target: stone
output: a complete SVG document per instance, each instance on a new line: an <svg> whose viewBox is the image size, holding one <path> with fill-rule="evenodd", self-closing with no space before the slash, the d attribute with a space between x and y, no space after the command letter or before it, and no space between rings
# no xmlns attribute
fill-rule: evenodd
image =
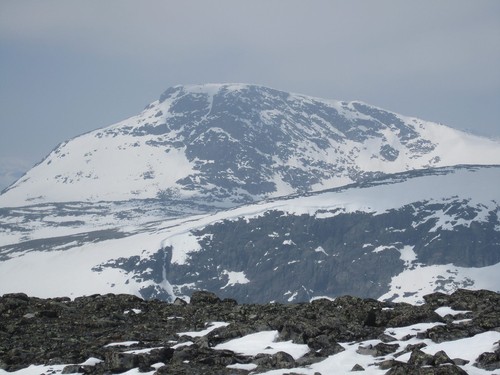
<svg viewBox="0 0 500 375"><path fill-rule="evenodd" d="M487 353L483 353L474 361L476 362L474 365L479 368L489 371L500 369L500 357L499 353L489 352L485 352Z"/></svg>
<svg viewBox="0 0 500 375"><path fill-rule="evenodd" d="M393 353L399 348L399 344L393 344L379 343L374 346L374 348L376 352L375 356L383 356L388 354Z"/></svg>
<svg viewBox="0 0 500 375"><path fill-rule="evenodd" d="M498 319L497 295L483 291L470 291L446 296L431 297L428 305L416 306L343 296L338 301L318 300L308 303L288 304L238 304L232 301L221 300L211 292L195 292L191 304L169 303L157 300L145 301L135 296L106 294L78 297L74 299L43 299L23 296L0 297L0 368L8 372L16 371L35 363L51 365L64 364L68 373L77 372L96 375L124 372L136 368L143 372L174 375L187 374L213 375L218 374L245 374L249 371L226 368L232 364L256 364L257 372L305 367L345 350L338 342L349 342L357 347L359 352L374 357L369 361L389 374L464 374L460 367L468 362L460 359L451 360L444 351L429 356L421 350L426 344L422 342L399 349L389 328L401 323L444 322L433 310L439 305L468 309L471 321L466 325L445 324L422 332L421 337L443 340L457 336L466 337L497 328L487 328ZM292 341L297 344L306 344L311 351L296 360L285 352L246 356L227 350L215 350L213 346L253 333L270 330L278 331L278 341ZM477 358L475 366L490 371L498 370L499 348L493 352L483 353ZM226 321L228 326L218 328L201 337L178 336L180 332L204 330L209 322ZM408 363L376 357L391 355L395 358L405 353L411 353ZM104 361L93 366L68 365L82 363L92 356ZM370 311L375 312L375 324L367 324L366 318ZM130 346L107 346L126 341L136 342ZM359 344L364 340L377 340L371 345ZM159 363L165 364L155 371L151 366ZM142 312L137 314L124 313L136 309ZM466 303L457 297L470 299ZM353 362L352 371L358 369Z"/></svg>
<svg viewBox="0 0 500 375"><path fill-rule="evenodd" d="M325 357L336 354L345 350L335 339L333 335L322 334L311 338L307 340L307 344L311 349Z"/></svg>
<svg viewBox="0 0 500 375"><path fill-rule="evenodd" d="M351 372L365 371L365 370L361 365L357 364L355 364L351 370Z"/></svg>
<svg viewBox="0 0 500 375"><path fill-rule="evenodd" d="M422 366L430 366L434 364L434 357L431 355L425 353L419 349L414 349L411 354L409 361L408 359L408 364L421 367Z"/></svg>
<svg viewBox="0 0 500 375"><path fill-rule="evenodd" d="M356 352L363 355L371 355L375 357L387 355L387 354L395 352L398 349L399 345L397 344L393 344L379 343L374 346L372 345L364 346L359 346Z"/></svg>
<svg viewBox="0 0 500 375"><path fill-rule="evenodd" d="M220 298L214 293L206 291L197 291L192 294L190 301L190 304L194 305L205 304L217 304L221 302Z"/></svg>
<svg viewBox="0 0 500 375"><path fill-rule="evenodd" d="M83 373L83 369L80 365L74 364L76 365L68 365L64 367L61 373L64 374L70 374L79 373Z"/></svg>
<svg viewBox="0 0 500 375"><path fill-rule="evenodd" d="M434 364L435 366L439 366L445 364L454 364L454 363L445 352L441 350L441 351L436 352L433 357L434 359Z"/></svg>
<svg viewBox="0 0 500 375"><path fill-rule="evenodd" d="M39 314L41 317L52 318L57 318L58 316L58 315L57 311L51 310L43 310L39 312Z"/></svg>
<svg viewBox="0 0 500 375"><path fill-rule="evenodd" d="M367 355L376 356L377 351L376 350L373 346L373 345L369 344L371 345L363 346L360 345L356 351L359 354L363 355Z"/></svg>
<svg viewBox="0 0 500 375"><path fill-rule="evenodd" d="M459 358L455 358L452 360L454 364L458 366L462 366L468 364L470 361Z"/></svg>
<svg viewBox="0 0 500 375"><path fill-rule="evenodd" d="M173 303L174 305L178 306L182 306L187 305L187 302L184 300L180 298L176 298Z"/></svg>
<svg viewBox="0 0 500 375"><path fill-rule="evenodd" d="M117 352L110 352L105 358L106 366L110 371L115 372L124 372L139 366L139 356L133 354Z"/></svg>
<svg viewBox="0 0 500 375"><path fill-rule="evenodd" d="M378 363L379 368L383 370L386 370L392 368L396 366L403 365L404 363L393 359L389 359Z"/></svg>
<svg viewBox="0 0 500 375"><path fill-rule="evenodd" d="M26 302L30 301L29 300L29 298L27 294L23 293L7 293L2 296L2 298L9 299L13 299L22 300Z"/></svg>
<svg viewBox="0 0 500 375"><path fill-rule="evenodd" d="M291 368L295 367L295 361L293 357L289 354L285 352L280 351L272 355L264 355L266 354L256 356L255 361L259 369L265 369L286 368Z"/></svg>
<svg viewBox="0 0 500 375"><path fill-rule="evenodd" d="M377 338L383 342L386 343L392 342L397 340L396 338L390 335L388 335L384 333L384 334L379 335Z"/></svg>

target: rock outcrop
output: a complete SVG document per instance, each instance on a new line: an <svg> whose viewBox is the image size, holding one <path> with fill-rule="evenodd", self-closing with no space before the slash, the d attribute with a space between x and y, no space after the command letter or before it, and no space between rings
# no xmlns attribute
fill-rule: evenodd
<svg viewBox="0 0 500 375"><path fill-rule="evenodd" d="M66 298L39 299L20 293L3 295L0 299L0 371L12 372L33 364L50 366L65 365L59 369L63 374L75 373L100 374L121 373L137 367L139 372L153 371L157 374L236 374L259 373L274 369L290 369L288 373L297 373L309 366L307 374L318 364L353 347L360 358L371 358L369 366L376 366L390 374L464 374L466 366L474 366L491 372L500 369L500 350L497 342L493 344L492 350L481 354L472 361L454 357L442 350L431 353L425 350L433 344L472 337L489 332L496 335L500 332L500 295L493 292L460 290L450 295L435 293L425 297L426 303L419 306L345 296L333 300L321 299L307 303L286 305L278 304L238 304L235 300L218 298L215 294L207 292L194 292L190 303L179 301L168 303L156 300L146 301L132 295L94 295L72 299ZM231 350L224 348L233 340L261 332L277 332L274 342L298 346L305 354L290 353L284 350L271 351L267 348L258 353L249 354L233 346ZM364 371L368 364L364 363L351 363L348 371ZM403 337L400 328L417 325Z"/></svg>

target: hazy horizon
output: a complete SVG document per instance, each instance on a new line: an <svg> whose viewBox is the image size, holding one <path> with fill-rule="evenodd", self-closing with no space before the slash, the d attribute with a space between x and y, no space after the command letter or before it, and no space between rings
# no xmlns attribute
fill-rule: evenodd
<svg viewBox="0 0 500 375"><path fill-rule="evenodd" d="M28 0L5 0L0 3L0 43L2 82L0 86L0 191L48 154L58 143L94 129L110 125L138 113L166 89L177 84L220 82L254 83L296 93L336 100L359 100L405 115L417 117L481 135L500 138L500 68L500 2L487 0L480 2L447 0L437 3L427 0L416 3L384 0L375 3L362 1L270 1L234 2L226 0L208 3L200 0L178 3L155 0L140 2L125 0L96 1Z"/></svg>

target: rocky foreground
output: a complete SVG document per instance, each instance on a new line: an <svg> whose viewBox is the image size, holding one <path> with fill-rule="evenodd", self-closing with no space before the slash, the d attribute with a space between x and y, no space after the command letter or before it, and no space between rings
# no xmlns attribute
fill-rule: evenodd
<svg viewBox="0 0 500 375"><path fill-rule="evenodd" d="M459 290L451 295L435 293L425 297L425 304L418 306L344 296L333 300L321 299L302 304L239 305L235 300L221 300L210 292L195 292L188 304L180 300L172 304L156 300L146 301L131 295L94 295L71 300L67 298L40 299L21 294L7 294L0 298L0 374L11 372L22 373L29 365L42 365L38 373L75 373L98 374L146 372L150 374L242 374L271 372L275 374L330 374L354 371L376 374L433 374L500 373L500 294L488 291ZM460 343L467 348L459 358L454 355ZM23 373L35 374L38 368L32 367ZM450 341L458 345L441 346ZM259 350L259 340L266 345ZM264 337L273 338L267 345ZM355 362L346 364L347 358Z"/></svg>

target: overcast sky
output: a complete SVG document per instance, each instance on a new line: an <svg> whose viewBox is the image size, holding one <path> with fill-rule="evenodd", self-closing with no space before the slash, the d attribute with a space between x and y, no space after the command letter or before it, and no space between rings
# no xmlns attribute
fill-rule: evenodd
<svg viewBox="0 0 500 375"><path fill-rule="evenodd" d="M400 113L438 122L500 139L500 0L429 0L409 1L391 0L367 1L219 0L136 0L0 0L0 189L44 157L60 142L94 129L112 124L137 113L172 85L188 83L231 82L256 83L287 91L338 100L360 100Z"/></svg>

